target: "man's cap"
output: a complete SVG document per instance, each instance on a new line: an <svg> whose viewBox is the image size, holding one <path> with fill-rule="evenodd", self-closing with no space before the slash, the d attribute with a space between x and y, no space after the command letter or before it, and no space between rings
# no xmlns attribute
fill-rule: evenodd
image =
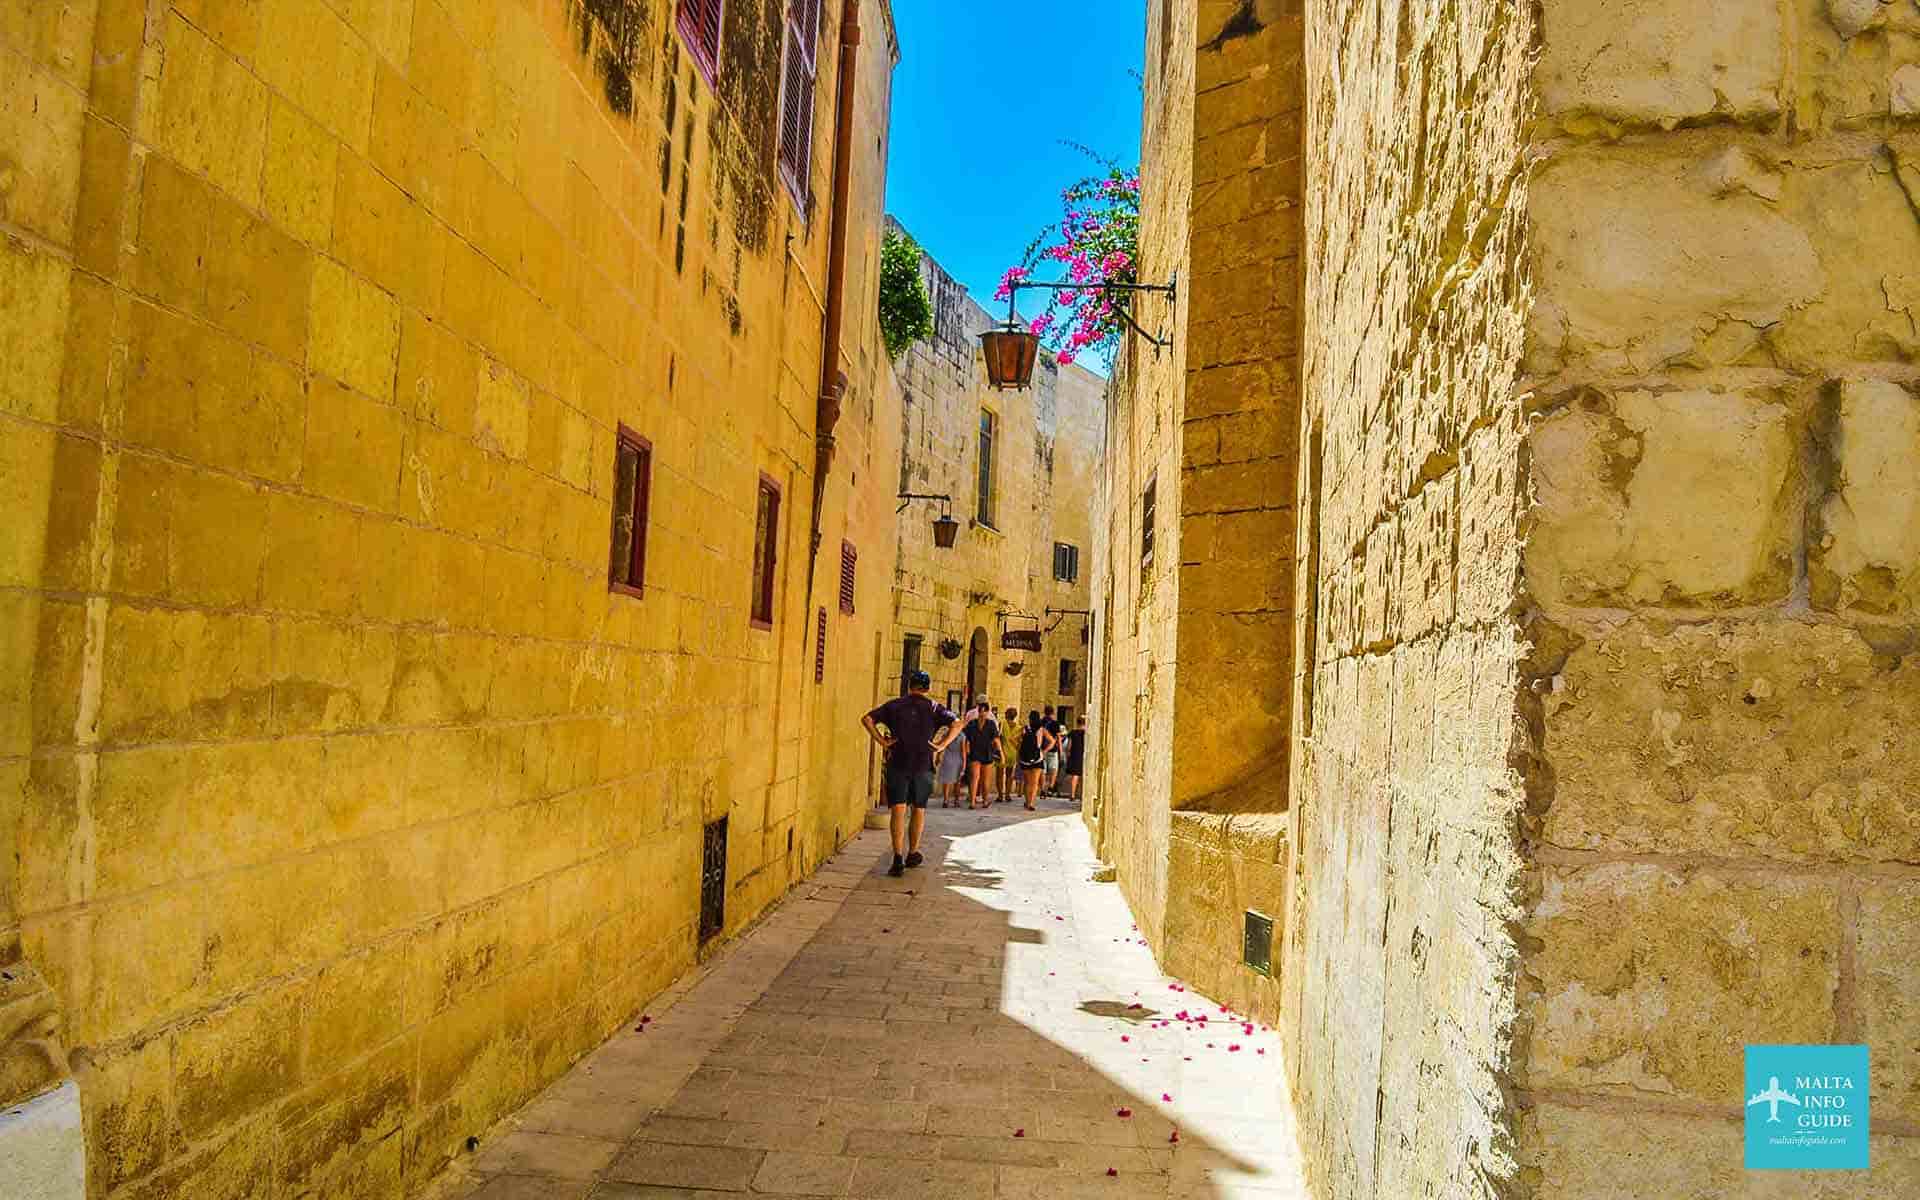
<svg viewBox="0 0 1920 1200"><path fill-rule="evenodd" d="M925 690L930 688L931 682L930 675L923 671L913 671L909 677L909 685L911 690Z"/></svg>

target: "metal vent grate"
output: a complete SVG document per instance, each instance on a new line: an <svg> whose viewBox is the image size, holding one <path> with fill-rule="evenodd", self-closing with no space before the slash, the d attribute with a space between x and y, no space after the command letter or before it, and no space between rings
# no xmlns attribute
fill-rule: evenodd
<svg viewBox="0 0 1920 1200"><path fill-rule="evenodd" d="M1271 950L1274 926L1273 918L1252 910L1246 910L1245 915L1243 958L1245 965L1264 975L1271 975Z"/></svg>
<svg viewBox="0 0 1920 1200"><path fill-rule="evenodd" d="M724 817L705 826L701 880L701 905L699 939L703 944L724 929L727 855L727 838L728 820Z"/></svg>

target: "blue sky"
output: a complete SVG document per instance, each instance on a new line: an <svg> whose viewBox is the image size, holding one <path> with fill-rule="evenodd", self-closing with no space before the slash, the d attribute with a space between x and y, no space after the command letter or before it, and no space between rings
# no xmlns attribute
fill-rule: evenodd
<svg viewBox="0 0 1920 1200"><path fill-rule="evenodd" d="M1141 101L1136 73L1143 59L1145 5L1137 0L892 0L903 55L894 79L888 207L940 263L990 309L999 277L1018 257L1039 230L1059 217L1061 189L1100 167L1061 141L1075 141L1130 166L1138 161Z"/></svg>

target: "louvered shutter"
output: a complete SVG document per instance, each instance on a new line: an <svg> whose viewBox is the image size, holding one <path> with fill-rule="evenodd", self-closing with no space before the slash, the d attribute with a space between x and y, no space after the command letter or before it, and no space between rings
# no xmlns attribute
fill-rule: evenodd
<svg viewBox="0 0 1920 1200"><path fill-rule="evenodd" d="M850 543L843 542L839 594L840 611L844 614L854 614L855 607L857 552Z"/></svg>
<svg viewBox="0 0 1920 1200"><path fill-rule="evenodd" d="M779 161L783 180L804 212L810 205L811 159L814 99L817 76L817 45L820 16L819 0L791 0L785 30L785 66L783 72Z"/></svg>
<svg viewBox="0 0 1920 1200"><path fill-rule="evenodd" d="M678 0L676 23L697 63L711 83L716 78L724 0Z"/></svg>

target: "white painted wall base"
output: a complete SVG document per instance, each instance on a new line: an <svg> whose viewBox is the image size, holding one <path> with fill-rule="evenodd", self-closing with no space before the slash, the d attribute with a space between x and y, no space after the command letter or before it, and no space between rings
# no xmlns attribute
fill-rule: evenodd
<svg viewBox="0 0 1920 1200"><path fill-rule="evenodd" d="M85 1149L78 1084L70 1080L58 1088L0 1112L0 1195L9 1200L85 1200Z"/></svg>

